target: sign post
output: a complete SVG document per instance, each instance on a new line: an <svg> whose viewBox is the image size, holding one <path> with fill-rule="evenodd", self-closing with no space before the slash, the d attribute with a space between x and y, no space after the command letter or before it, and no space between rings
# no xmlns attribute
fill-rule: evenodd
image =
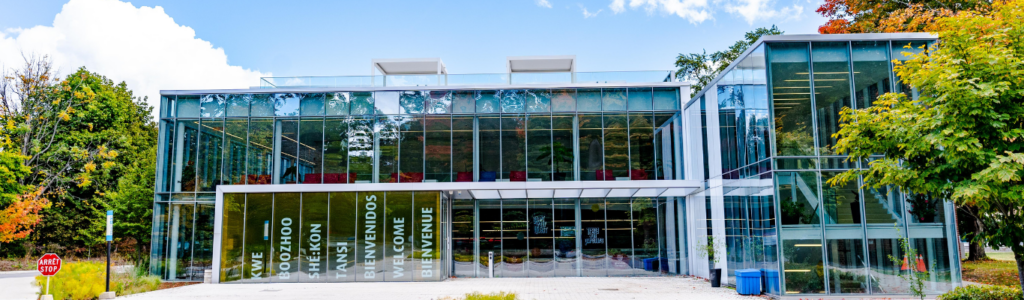
<svg viewBox="0 0 1024 300"><path fill-rule="evenodd" d="M107 258L106 275L106 287L105 292L100 295L99 299L114 299L115 296L113 292L110 291L110 269L111 265L110 261L111 253L111 244L113 233L113 210L107 210L106 227Z"/></svg>
<svg viewBox="0 0 1024 300"><path fill-rule="evenodd" d="M52 300L52 295L49 295L50 278L54 275L61 269L62 261L56 254L52 253L47 253L42 256L37 262L37 269L43 276L47 276L46 292L41 299L45 300L50 299Z"/></svg>

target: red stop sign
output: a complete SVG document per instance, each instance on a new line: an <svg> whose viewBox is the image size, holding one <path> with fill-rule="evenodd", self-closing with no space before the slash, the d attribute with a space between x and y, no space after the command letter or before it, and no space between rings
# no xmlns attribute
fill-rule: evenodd
<svg viewBox="0 0 1024 300"><path fill-rule="evenodd" d="M56 274L60 269L62 264L62 260L57 255L52 253L49 253L42 256L37 262L37 268L40 273L45 276L51 276Z"/></svg>

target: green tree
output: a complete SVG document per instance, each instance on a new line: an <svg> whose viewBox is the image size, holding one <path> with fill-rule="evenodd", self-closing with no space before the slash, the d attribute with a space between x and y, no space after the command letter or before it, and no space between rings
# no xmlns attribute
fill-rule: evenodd
<svg viewBox="0 0 1024 300"><path fill-rule="evenodd" d="M676 77L696 82L691 88L691 98L699 92L745 51L761 37L767 35L780 35L785 33L774 25L770 28L758 28L744 34L744 39L737 41L725 51L717 51L708 55L705 49L702 53L679 54L674 65L679 68L676 72Z"/></svg>
<svg viewBox="0 0 1024 300"><path fill-rule="evenodd" d="M841 184L862 175L866 184L874 186L894 185L910 193L910 200L920 206L934 205L946 199L953 200L958 205L975 207L986 224L983 234L989 246L1009 247L1014 253L1023 287L1024 283L1024 184L1024 98L1024 28L1024 0L995 2L990 13L962 12L954 17L942 18L935 23L941 42L911 60L896 66L896 73L908 84L919 90L920 97L914 100L904 94L885 94L870 108L843 111L835 149L853 159L865 159L874 154L881 154L885 157L872 161L867 169L848 171L828 182L833 185ZM916 209L914 218L926 218L929 210Z"/></svg>

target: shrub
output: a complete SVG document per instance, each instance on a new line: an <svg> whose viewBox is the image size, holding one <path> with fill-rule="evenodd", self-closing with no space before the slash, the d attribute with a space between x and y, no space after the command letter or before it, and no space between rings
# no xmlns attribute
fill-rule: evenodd
<svg viewBox="0 0 1024 300"><path fill-rule="evenodd" d="M439 300L517 300L519 299L516 293L512 292L500 292L485 294L479 292L467 293L463 298L458 298L444 297Z"/></svg>
<svg viewBox="0 0 1024 300"><path fill-rule="evenodd" d="M968 285L970 286L959 287L939 296L938 299L943 300L992 300L1015 299L1020 299L1024 298L1021 289L1013 287L995 286L988 286Z"/></svg>
<svg viewBox="0 0 1024 300"><path fill-rule="evenodd" d="M56 299L70 299L74 300L85 299L96 299L105 289L106 265L102 262L71 262L63 265L60 271L51 278L49 292ZM143 269L134 269L127 272L111 274L111 289L119 296L150 291L158 289L160 284L159 277L150 275ZM36 283L39 287L39 295L46 293L46 276L36 276Z"/></svg>

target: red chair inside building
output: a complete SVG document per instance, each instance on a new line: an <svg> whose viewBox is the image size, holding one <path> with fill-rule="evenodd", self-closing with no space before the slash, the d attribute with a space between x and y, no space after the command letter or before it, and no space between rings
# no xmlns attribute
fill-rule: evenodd
<svg viewBox="0 0 1024 300"><path fill-rule="evenodd" d="M630 179L633 180L647 180L649 179L649 175L646 170L642 170L634 169L630 171Z"/></svg>
<svg viewBox="0 0 1024 300"><path fill-rule="evenodd" d="M354 183L356 177L356 173L328 173L324 175L324 183L336 184L349 183Z"/></svg>
<svg viewBox="0 0 1024 300"><path fill-rule="evenodd" d="M305 184L317 184L321 183L323 175L324 174L318 173L308 173L310 174L305 174L302 183Z"/></svg>
<svg viewBox="0 0 1024 300"><path fill-rule="evenodd" d="M424 177L424 173L420 172L403 172L400 176L400 182L423 182Z"/></svg>
<svg viewBox="0 0 1024 300"><path fill-rule="evenodd" d="M473 180L473 172L457 172L456 181L457 182L472 182Z"/></svg>
<svg viewBox="0 0 1024 300"><path fill-rule="evenodd" d="M527 173L526 171L510 171L510 181L526 181L527 175L526 177Z"/></svg>
<svg viewBox="0 0 1024 300"><path fill-rule="evenodd" d="M597 170L595 171L596 175L596 180L603 181L612 181L616 180L615 176L613 174L612 170Z"/></svg>

